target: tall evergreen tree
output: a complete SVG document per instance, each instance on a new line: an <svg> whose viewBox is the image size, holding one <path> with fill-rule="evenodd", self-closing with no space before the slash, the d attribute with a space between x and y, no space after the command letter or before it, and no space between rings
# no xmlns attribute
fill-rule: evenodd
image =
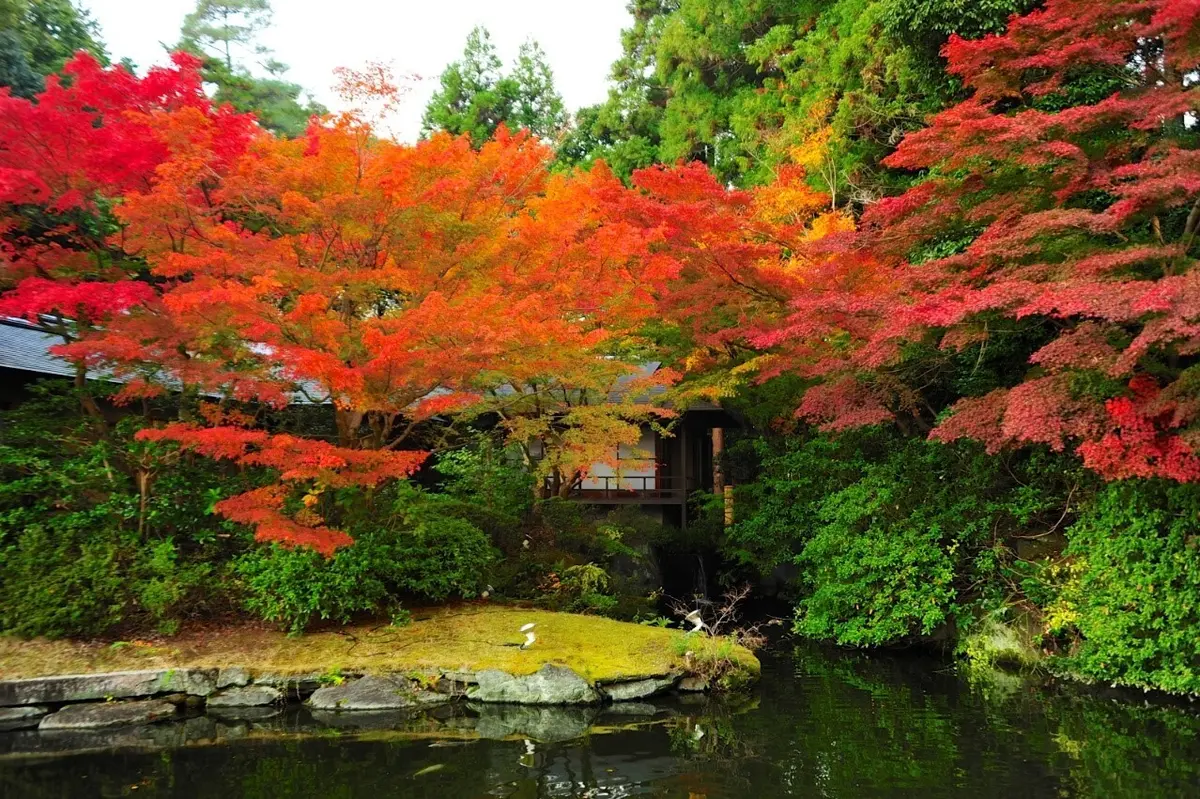
<svg viewBox="0 0 1200 799"><path fill-rule="evenodd" d="M957 98L958 84L945 76L939 52L953 31L970 38L1001 30L1012 13L1028 9L1033 0L742 0L630 0L633 25L623 32L623 54L613 67L608 101L580 111L559 157L567 163L585 164L602 157L622 176L652 162L703 161L728 182L750 185L770 182L798 149L821 166L807 165L819 188L838 198L867 203L881 195L891 178L876 167L907 131L918 128L927 116Z"/></svg>
<svg viewBox="0 0 1200 799"><path fill-rule="evenodd" d="M69 58L81 50L91 53L103 63L107 63L108 58L96 24L89 14L69 0L0 0L0 85L9 87L15 96L31 97L43 87L43 76L58 72Z"/></svg>
<svg viewBox="0 0 1200 799"><path fill-rule="evenodd" d="M269 0L198 0L195 9L185 17L181 32L180 48L205 58L203 74L205 81L216 86L214 100L228 103L240 111L254 112L265 128L287 136L297 136L303 132L312 116L326 113L327 109L308 98L301 103L302 87L284 78L288 66L270 57L270 50L259 42L258 36L271 25L273 11ZM255 61L266 76L253 75L248 65Z"/></svg>
<svg viewBox="0 0 1200 799"><path fill-rule="evenodd" d="M270 26L273 12L269 0L198 0L195 9L185 17L182 28L182 38L208 55L220 58L229 72L235 70L235 53L237 49L249 50L257 54L263 54L266 50L257 43L257 35Z"/></svg>
<svg viewBox="0 0 1200 799"><path fill-rule="evenodd" d="M660 129L667 93L657 74L656 55L663 27L670 15L678 9L680 0L630 0L627 8L633 19L633 26L622 31L623 54L611 67L609 96L604 103L579 109L559 151L559 161L564 164L586 166L602 158L618 174L628 178L635 169L645 167L657 161L661 141Z"/></svg>
<svg viewBox="0 0 1200 799"><path fill-rule="evenodd" d="M522 44L510 78L516 83L516 94L512 112L506 121L511 125L528 129L542 138L552 139L565 127L567 120L562 98L555 89L553 75L544 52L538 43L531 39Z"/></svg>
<svg viewBox="0 0 1200 799"><path fill-rule="evenodd" d="M552 71L540 46L531 40L522 45L511 72L502 74L502 64L488 31L480 26L469 33L461 59L450 64L441 75L440 88L429 101L423 116L423 132L445 131L455 135L468 134L476 147L490 139L501 122L512 128L526 128L542 138L554 138L566 124L563 100L554 87Z"/></svg>

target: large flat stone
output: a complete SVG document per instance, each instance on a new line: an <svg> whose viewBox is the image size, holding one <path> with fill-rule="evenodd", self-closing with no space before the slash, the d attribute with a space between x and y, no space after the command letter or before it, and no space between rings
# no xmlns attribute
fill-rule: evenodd
<svg viewBox="0 0 1200 799"><path fill-rule="evenodd" d="M122 703L92 703L69 705L54 713L43 718L39 725L39 730L44 731L62 730L67 731L97 729L147 724L175 717L176 707L167 702L157 701L135 701Z"/></svg>
<svg viewBox="0 0 1200 799"><path fill-rule="evenodd" d="M34 705L0 708L0 731L9 731L36 727L40 719L49 712L46 707Z"/></svg>
<svg viewBox="0 0 1200 799"><path fill-rule="evenodd" d="M547 664L534 674L517 677L499 670L485 670L477 673L478 684L467 693L468 698L480 702L544 705L583 705L599 703L602 698L598 691L586 680L568 667L551 664Z"/></svg>
<svg viewBox="0 0 1200 799"><path fill-rule="evenodd" d="M312 672L305 674L282 674L266 673L254 676L252 683L258 685L267 685L277 688L285 694L291 697L307 697L321 688L326 675L321 672ZM343 675L348 679L360 675L347 673Z"/></svg>
<svg viewBox="0 0 1200 799"><path fill-rule="evenodd" d="M54 676L0 681L0 706L14 706L110 699L148 697L160 694L177 693L205 696L216 689L217 669L167 669L154 670Z"/></svg>
<svg viewBox="0 0 1200 799"><path fill-rule="evenodd" d="M653 696L668 690L676 684L679 678L675 676L669 676L651 678L605 685L602 690L608 698L615 702L633 701Z"/></svg>
<svg viewBox="0 0 1200 799"><path fill-rule="evenodd" d="M220 668L215 687L219 689L231 687L240 687L248 685L251 681L251 676L248 670L243 667L237 666Z"/></svg>
<svg viewBox="0 0 1200 799"><path fill-rule="evenodd" d="M315 710L340 711L380 711L412 708L446 702L448 697L438 693L414 690L405 678L369 675L356 680L347 681L340 685L323 687L315 692L309 699L309 706Z"/></svg>
<svg viewBox="0 0 1200 799"><path fill-rule="evenodd" d="M206 702L207 707L213 708L222 707L255 707L271 705L281 702L283 698L282 692L274 687L266 685L251 685L247 686L227 688L209 696Z"/></svg>

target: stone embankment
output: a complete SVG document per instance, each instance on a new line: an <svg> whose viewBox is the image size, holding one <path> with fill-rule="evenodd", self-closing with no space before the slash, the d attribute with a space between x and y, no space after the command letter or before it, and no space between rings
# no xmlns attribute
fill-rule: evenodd
<svg viewBox="0 0 1200 799"><path fill-rule="evenodd" d="M662 694L693 694L710 690L707 675L719 675L713 689L746 684L758 677L759 663L750 652L718 639L685 636L683 632L592 617L499 606L466 606L434 610L406 626L349 626L295 636L256 626L201 629L156 642L98 642L24 641L0 636L0 731L35 729L48 735L89 730L111 730L217 715L263 716L289 708L315 717L416 711L504 705L531 709L509 713L524 718L538 707L625 707ZM535 645L522 647L523 632L532 627L539 631Z"/></svg>
<svg viewBox="0 0 1200 799"><path fill-rule="evenodd" d="M555 706L635 702L670 692L699 692L709 689L706 680L681 673L654 674L606 682L591 682L567 666L548 663L532 674L515 675L493 668L477 672L445 671L422 674L256 674L248 667L170 669L53 676L0 681L0 730L37 729L44 731L98 730L165 721L202 706L212 711L273 707L303 701L312 712L347 713L423 709L465 700L477 703Z"/></svg>

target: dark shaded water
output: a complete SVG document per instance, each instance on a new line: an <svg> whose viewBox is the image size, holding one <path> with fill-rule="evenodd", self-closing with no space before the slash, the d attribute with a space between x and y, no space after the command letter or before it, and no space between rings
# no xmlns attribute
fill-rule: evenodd
<svg viewBox="0 0 1200 799"><path fill-rule="evenodd" d="M0 794L6 799L64 797L322 797L403 797L439 799L640 796L686 799L801 797L1169 797L1200 796L1200 710L1120 701L1070 689L1039 689L1019 683L972 685L936 661L855 655L806 648L766 657L763 681L754 696L740 701L675 700L629 709L629 713L511 708L458 709L454 715L405 721L395 717L359 718L348 728L348 717L315 719L298 710L264 719L196 719L141 734L141 747L53 754L45 750L67 746L138 743L130 739L50 740L31 733L0 738Z"/></svg>

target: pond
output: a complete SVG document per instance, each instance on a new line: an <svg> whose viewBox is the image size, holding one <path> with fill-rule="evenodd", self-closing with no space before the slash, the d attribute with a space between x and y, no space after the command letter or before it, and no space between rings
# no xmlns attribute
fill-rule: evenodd
<svg viewBox="0 0 1200 799"><path fill-rule="evenodd" d="M74 797L323 797L401 797L438 799L637 796L689 799L800 797L1151 797L1200 796L1200 708L1147 703L1136 697L1115 698L1071 687L1041 688L1013 680L972 684L940 661L909 656L865 656L805 646L766 653L763 682L752 696L730 701L688 696L614 711L460 706L437 717L314 717L299 707L268 717L201 717L169 725L73 740L22 733L0 734L0 796L27 799Z"/></svg>

